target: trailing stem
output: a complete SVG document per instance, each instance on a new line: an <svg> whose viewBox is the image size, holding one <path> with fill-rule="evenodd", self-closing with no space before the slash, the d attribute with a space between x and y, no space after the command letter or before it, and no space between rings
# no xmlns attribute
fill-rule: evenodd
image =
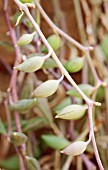
<svg viewBox="0 0 108 170"><path fill-rule="evenodd" d="M42 32L30 13L26 4L22 4L21 2L17 0L13 0L19 8L20 10L24 10L23 11L31 22L35 29L37 33L38 33L46 47L48 48L48 50L52 52L52 57L56 63L58 67L61 71L62 73L67 79L70 83L77 91L85 101L87 103L88 107L88 111L89 127L89 132L92 142L94 150L98 165L100 169L101 170L103 170L104 169L101 162L98 152L95 140L93 127L92 116L92 109L94 105L96 106L100 106L101 104L92 100L89 99L80 89L63 66L59 59L58 58L56 54L53 50L51 46L50 46ZM49 24L53 29L54 30L60 34L65 38L72 43L81 50L85 53L88 54L89 51L93 49L92 47L86 47L82 45L72 38L65 33L60 29L48 18L46 14L43 10L39 4L37 0L34 0L36 5L45 19L46 19ZM92 66L92 71L95 79L98 80L97 74L94 68L93 63ZM90 61L91 63L91 60Z"/></svg>
<svg viewBox="0 0 108 170"><path fill-rule="evenodd" d="M16 57L14 65L15 67L21 60L20 55L21 57L21 55L19 47L16 47L17 38L16 37L15 32L11 25L9 18L8 9L8 0L4 0L4 8L5 16L8 27L10 34L13 44L13 45L15 52ZM17 90L16 86L17 74L17 70L13 70L11 78L9 87L7 91L9 94L12 90L12 98L13 102L16 102L17 100ZM20 162L21 170L26 170L25 155L24 157L23 150L25 150L25 146L23 145L19 148L15 150L17 151L19 158ZM16 128L18 132L21 132L22 131L20 123L20 118L18 113L16 112L14 112L14 115L16 124Z"/></svg>

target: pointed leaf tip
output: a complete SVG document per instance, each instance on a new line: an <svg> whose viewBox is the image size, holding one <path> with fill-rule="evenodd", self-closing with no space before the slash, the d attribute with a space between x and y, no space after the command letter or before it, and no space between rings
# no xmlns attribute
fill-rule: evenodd
<svg viewBox="0 0 108 170"><path fill-rule="evenodd" d="M49 80L43 83L35 89L33 93L31 94L34 96L40 98L44 98L49 96L55 93L58 88L60 81L58 80Z"/></svg>
<svg viewBox="0 0 108 170"><path fill-rule="evenodd" d="M45 58L43 57L35 56L37 57L33 57L28 59L22 63L16 66L15 69L25 72L30 73L30 72L34 72L40 69L42 66L45 60Z"/></svg>
<svg viewBox="0 0 108 170"><path fill-rule="evenodd" d="M58 114L57 116L56 114L55 118L59 118Z"/></svg>
<svg viewBox="0 0 108 170"><path fill-rule="evenodd" d="M70 105L64 108L60 111L59 110L59 114L55 116L57 117L55 118L58 118L70 120L75 120L79 119L84 116L86 109L87 111L88 106L86 105L82 105L72 104L74 105Z"/></svg>
<svg viewBox="0 0 108 170"><path fill-rule="evenodd" d="M71 144L61 151L60 152L64 154L69 155L76 156L81 154L86 150L88 143L89 142L80 141L76 141L78 142L75 142Z"/></svg>
<svg viewBox="0 0 108 170"><path fill-rule="evenodd" d="M20 46L25 45L29 43L33 40L33 38L36 33L37 32L34 32L30 34L25 34L21 36L17 42L17 46Z"/></svg>

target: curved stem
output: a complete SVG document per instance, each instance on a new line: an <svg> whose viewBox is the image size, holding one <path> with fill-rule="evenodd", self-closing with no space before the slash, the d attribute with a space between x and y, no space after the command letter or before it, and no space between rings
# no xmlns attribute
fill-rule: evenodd
<svg viewBox="0 0 108 170"><path fill-rule="evenodd" d="M40 12L44 18L48 23L52 29L56 32L56 31L60 34L66 39L70 42L72 43L81 50L83 51L88 50L89 50L89 47L86 47L81 44L72 38L59 28L53 23L44 11L41 6L38 2L37 0L34 0L35 3Z"/></svg>
<svg viewBox="0 0 108 170"><path fill-rule="evenodd" d="M47 15L44 11L40 4L39 4L37 0L34 0L37 7L44 18L53 30L61 35L71 43L75 45L77 47L84 52L87 57L88 62L89 64L94 77L96 84L99 84L101 82L102 85L102 82L99 78L94 66L91 59L90 54L90 50L93 50L93 47L89 46L87 47L81 44L68 35L54 24Z"/></svg>
<svg viewBox="0 0 108 170"><path fill-rule="evenodd" d="M23 10L33 25L35 29L41 38L44 43L48 48L49 51L52 51L52 57L58 66L62 73L63 75L64 73L64 75L72 85L78 92L86 102L88 104L92 104L90 103L95 104L97 105L94 101L90 100L80 89L78 86L71 77L67 71L63 66L61 62L60 62L52 48L47 41L45 37L37 24L31 15L29 11L27 6L16 0L14 0L14 1L19 8Z"/></svg>
<svg viewBox="0 0 108 170"><path fill-rule="evenodd" d="M89 105L88 108L88 115L89 127L89 131L91 138L94 151L97 162L100 170L104 170L102 163L100 159L100 158L97 147L95 138L94 133L93 125L92 116L92 111L93 105Z"/></svg>
<svg viewBox="0 0 108 170"><path fill-rule="evenodd" d="M14 1L19 8L23 10L31 22L37 32L41 38L43 42L48 48L49 51L52 51L52 57L58 66L58 67L61 71L63 75L64 75L77 91L85 101L88 105L88 117L89 121L90 137L92 140L93 146L95 154L100 170L103 170L103 168L98 152L94 135L93 125L92 118L92 111L93 105L101 106L100 105L100 103L96 102L95 102L91 100L82 92L78 86L71 77L67 71L63 66L61 62L60 62L52 48L47 41L45 37L37 24L30 13L27 6L25 5L27 4L22 4L22 3L16 0L14 0ZM47 21L49 21L49 25L50 23L54 30L55 27L57 31L58 32L63 36L70 41L80 49L86 53L86 52L90 50L90 47L85 47L73 39L57 27L53 24L53 23L47 16L41 7L38 3L38 1L34 0L41 13L43 13L44 17L47 17Z"/></svg>
<svg viewBox="0 0 108 170"><path fill-rule="evenodd" d="M8 9L8 0L4 0L4 8L5 16L7 24L10 34L13 44L13 45L15 52L16 57L14 65L15 66L19 64L21 60L20 56L21 54L19 47L16 47L17 40L15 32L11 25L9 18ZM17 70L13 70L10 83L9 87L7 91L10 93L10 90L12 90L12 96L13 102L16 102L18 98L17 95L16 80L17 82L17 72L18 74ZM25 155L23 154L23 150L25 150L24 145L20 145L22 146L16 150L18 150L17 152L17 154L19 150L20 151L19 158L21 157L22 158L20 162L21 170L27 170L26 168ZM16 112L14 112L15 121L16 125L16 128L18 132L22 132L21 126L20 123L20 117L18 113Z"/></svg>

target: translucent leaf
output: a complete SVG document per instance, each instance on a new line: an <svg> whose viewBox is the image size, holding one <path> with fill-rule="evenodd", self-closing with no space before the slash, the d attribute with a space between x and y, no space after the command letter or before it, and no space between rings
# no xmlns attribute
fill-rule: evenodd
<svg viewBox="0 0 108 170"><path fill-rule="evenodd" d="M40 57L33 57L29 59L28 59L22 63L18 65L15 67L14 68L14 69L29 73L32 72L34 72L40 69L42 66L45 60L44 58Z"/></svg>
<svg viewBox="0 0 108 170"><path fill-rule="evenodd" d="M53 59L49 58L46 60L45 61L42 67L44 69L52 68L56 68L57 66Z"/></svg>
<svg viewBox="0 0 108 170"><path fill-rule="evenodd" d="M55 34L52 35L47 38L47 40L48 42L55 52L56 51L57 51L60 46L61 41L59 36ZM42 52L47 52L48 51L46 47L44 45L42 48Z"/></svg>
<svg viewBox="0 0 108 170"><path fill-rule="evenodd" d="M68 61L68 62L64 64L64 66L68 72L73 73L77 72L81 70L84 64L85 57L72 57L72 59Z"/></svg>
<svg viewBox="0 0 108 170"><path fill-rule="evenodd" d="M25 143L26 143L27 139L27 136L24 134L20 132L11 132L10 136L11 142L17 146L19 146Z"/></svg>
<svg viewBox="0 0 108 170"><path fill-rule="evenodd" d="M55 118L58 118L70 120L75 120L79 119L84 116L85 113L87 108L88 108L87 105L82 105L72 104L74 105L70 105L66 107L60 111L59 110L59 114L55 116L57 117Z"/></svg>
<svg viewBox="0 0 108 170"><path fill-rule="evenodd" d="M20 100L16 102L11 105L10 106L10 110L13 111L18 111L20 113L24 113L29 110L34 106L36 105L36 99L24 99Z"/></svg>
<svg viewBox="0 0 108 170"><path fill-rule="evenodd" d="M75 142L70 145L60 152L65 154L67 155L69 155L76 156L81 154L86 150L88 143L86 142L80 141L76 141L78 142Z"/></svg>
<svg viewBox="0 0 108 170"><path fill-rule="evenodd" d="M64 138L49 134L45 134L47 135L42 135L42 138L46 144L50 147L54 149L60 150L64 148L70 144L70 142Z"/></svg>
<svg viewBox="0 0 108 170"><path fill-rule="evenodd" d="M60 80L49 80L43 83L34 90L33 95L34 96L40 98L48 97L49 96L55 93L58 88L60 82L58 81Z"/></svg>
<svg viewBox="0 0 108 170"><path fill-rule="evenodd" d="M33 77L29 74L26 78L24 82L24 84L21 91L21 94L20 97L21 95L20 99L29 99L31 96L31 94L34 88L34 82Z"/></svg>
<svg viewBox="0 0 108 170"><path fill-rule="evenodd" d="M36 33L37 32L34 32L30 34L25 34L21 36L17 42L18 47L19 46L24 45L30 43L33 39L33 38Z"/></svg>
<svg viewBox="0 0 108 170"><path fill-rule="evenodd" d="M84 92L86 96L90 97L90 94L91 96L94 91L96 89L92 86L88 84L81 84L77 86L83 91L83 94ZM67 90L67 94L68 94L75 97L81 97L77 91L72 87L72 89L68 91Z"/></svg>
<svg viewBox="0 0 108 170"><path fill-rule="evenodd" d="M27 170L41 170L40 166L38 162L35 158L27 156L26 155L26 160Z"/></svg>

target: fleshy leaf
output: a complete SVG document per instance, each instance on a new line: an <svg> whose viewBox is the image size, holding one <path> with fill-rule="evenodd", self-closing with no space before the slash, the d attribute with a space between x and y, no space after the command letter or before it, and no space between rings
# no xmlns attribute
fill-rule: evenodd
<svg viewBox="0 0 108 170"><path fill-rule="evenodd" d="M81 84L77 86L83 91L83 94L84 92L86 96L90 97L90 95L94 92L95 88L92 86L88 84ZM81 97L77 91L72 87L72 89L68 91L67 90L67 94L68 94L75 97Z"/></svg>
<svg viewBox="0 0 108 170"><path fill-rule="evenodd" d="M27 170L41 170L40 166L38 162L35 158L27 156L26 155L26 160Z"/></svg>
<svg viewBox="0 0 108 170"><path fill-rule="evenodd" d="M78 142L75 142L70 145L60 152L67 155L69 155L76 156L81 154L86 150L88 143L86 142L80 141L76 141Z"/></svg>
<svg viewBox="0 0 108 170"><path fill-rule="evenodd" d="M45 134L47 135L42 135L42 138L45 143L50 147L54 149L60 150L63 149L70 144L70 142L64 138L49 134Z"/></svg>
<svg viewBox="0 0 108 170"><path fill-rule="evenodd" d="M20 113L24 113L29 110L34 106L36 105L36 99L24 99L20 100L16 102L11 105L10 106L10 110L13 111L18 111Z"/></svg>
<svg viewBox="0 0 108 170"><path fill-rule="evenodd" d="M20 132L11 132L10 136L11 142L17 146L19 146L25 143L26 143L27 139L27 136L24 134Z"/></svg>
<svg viewBox="0 0 108 170"><path fill-rule="evenodd" d="M34 90L33 95L34 96L40 98L48 97L49 96L55 93L58 88L60 81L58 80L49 80L43 83Z"/></svg>
<svg viewBox="0 0 108 170"><path fill-rule="evenodd" d="M72 57L72 59L68 61L68 62L64 64L64 66L68 72L73 73L77 72L81 70L84 64L85 57Z"/></svg>
<svg viewBox="0 0 108 170"><path fill-rule="evenodd" d="M52 35L47 38L47 40L48 42L55 52L56 51L59 49L61 41L59 36L55 34ZM44 45L42 48L42 52L47 52L48 51L46 47Z"/></svg>
<svg viewBox="0 0 108 170"><path fill-rule="evenodd" d="M43 69L56 68L57 66L53 59L49 58L46 60L45 61L42 67Z"/></svg>
<svg viewBox="0 0 108 170"><path fill-rule="evenodd" d="M20 46L30 43L33 39L33 38L36 33L37 32L34 32L30 34L25 34L21 36L17 42L17 45Z"/></svg>
<svg viewBox="0 0 108 170"><path fill-rule="evenodd" d="M22 63L18 65L15 67L14 68L14 69L29 73L32 72L34 72L40 69L42 66L45 60L44 57L36 57L38 56L34 57L28 59Z"/></svg>
<svg viewBox="0 0 108 170"><path fill-rule="evenodd" d="M59 114L55 116L57 117L55 118L58 118L70 120L75 120L79 119L84 116L85 113L87 108L88 108L87 105L82 105L72 104L74 105L70 105L66 107L60 111L59 110Z"/></svg>

